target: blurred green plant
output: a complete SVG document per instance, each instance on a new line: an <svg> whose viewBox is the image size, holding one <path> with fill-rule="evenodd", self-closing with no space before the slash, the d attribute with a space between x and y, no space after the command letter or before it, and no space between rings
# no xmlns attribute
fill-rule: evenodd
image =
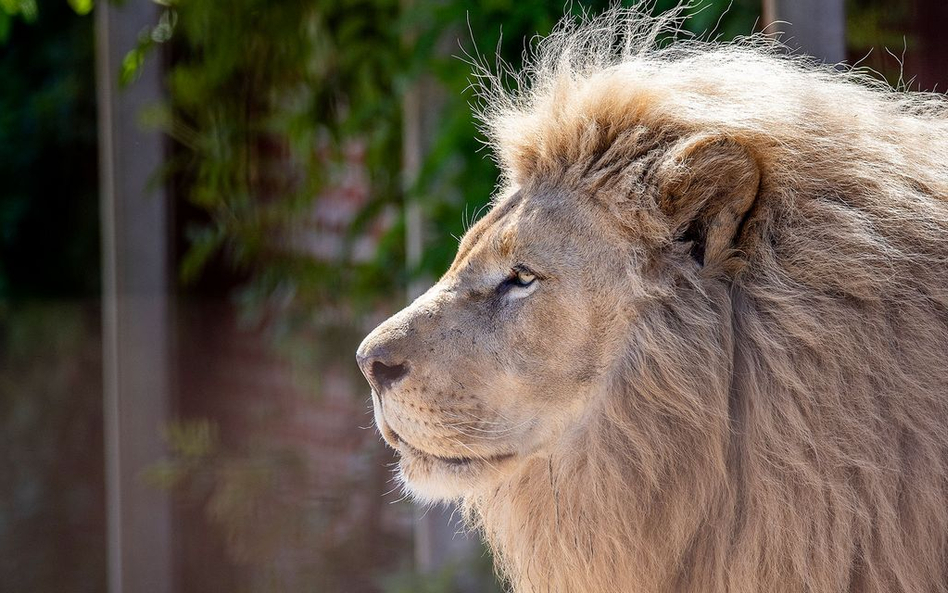
<svg viewBox="0 0 948 593"><path fill-rule="evenodd" d="M507 62L518 66L525 39L548 32L562 14L561 7L495 0L473 7L462 1L414 3L391 0L349 0L342 2L268 2L264 0L165 0L156 26L144 32L122 66L121 79L132 82L149 51L170 44L169 101L145 116L179 143L166 174L180 180L190 202L208 216L206 221L187 230L188 247L178 270L183 281L191 283L220 252L247 278L245 304L278 301L309 312L330 306L335 310L391 303L413 277L436 277L448 266L456 246L451 237L463 234L463 212L475 212L489 200L498 172L484 154L469 105L470 66L456 57L473 49L467 30L476 32L478 46L496 48ZM353 166L367 172L369 198L346 229L343 253L336 258L323 259L296 248L285 239L314 230L305 226L318 202L337 187L340 179ZM434 78L441 89L440 123L432 130L420 175L409 187L402 176L402 95L424 78ZM387 227L368 261L353 257L353 246L386 207L395 205L398 214L409 199L420 203L432 230L418 269L407 270L403 244L404 222L400 217ZM714 28L725 37L749 31L759 10L755 1L705 1L691 8L687 27L701 34ZM574 12L603 10L613 2L596 1L570 7ZM654 3L654 11L666 10L677 3L669 0Z"/></svg>
<svg viewBox="0 0 948 593"><path fill-rule="evenodd" d="M0 302L16 298L91 295L99 292L97 153L93 45L93 22L90 16L77 16L63 0L37 5L28 0L0 0L0 180Z"/></svg>
<svg viewBox="0 0 948 593"><path fill-rule="evenodd" d="M38 14L38 10L36 0L0 0L0 43L4 43L8 40L13 21L15 17L19 17L28 23L35 22Z"/></svg>
<svg viewBox="0 0 948 593"><path fill-rule="evenodd" d="M461 591L476 591L480 593L501 593L507 590L498 580L489 576L494 575L493 557L487 549L478 557L469 561L467 566L456 563L448 563L431 573L422 573L412 566L406 566L401 570L385 575L378 579L379 587L383 593L457 593Z"/></svg>
<svg viewBox="0 0 948 593"><path fill-rule="evenodd" d="M917 49L920 41L910 33L914 8L911 2L904 0L847 0L846 5L847 22L846 33L846 43L848 54L853 62L858 61L861 66L870 68L878 77L883 78L892 86L898 88L908 88L910 81L902 80L906 51L910 48Z"/></svg>
<svg viewBox="0 0 948 593"><path fill-rule="evenodd" d="M87 14L91 12L94 6L94 0L68 0L69 6L79 15L83 15Z"/></svg>
<svg viewBox="0 0 948 593"><path fill-rule="evenodd" d="M433 574L420 574L410 568L382 579L381 588L384 593L453 593L457 590L456 577L457 567L448 565Z"/></svg>
<svg viewBox="0 0 948 593"><path fill-rule="evenodd" d="M8 41L11 29L15 18L20 18L24 21L31 24L36 22L39 15L39 8L36 0L0 0L0 45ZM67 0L69 6L79 15L85 15L92 11L94 0Z"/></svg>
<svg viewBox="0 0 948 593"><path fill-rule="evenodd" d="M291 294L294 305L314 310L347 296L390 294L399 283L402 247L395 227L382 237L378 257L360 263L351 256L353 243L385 205L399 201L400 93L397 76L405 60L397 26L399 4L394 0L367 0L338 3L191 0L166 2L155 26L141 34L138 45L128 53L119 76L126 83L133 81L148 52L166 44L173 58L167 72L168 102L145 113L145 121L164 130L178 143L165 174L174 179L206 220L185 230L188 246L178 269L184 283L197 281L207 265L222 253L237 271L249 278L242 301L252 306ZM314 207L322 195L335 188L351 166L358 166L368 174L371 195L343 238L344 253L336 260L316 259L292 242L312 219Z"/></svg>

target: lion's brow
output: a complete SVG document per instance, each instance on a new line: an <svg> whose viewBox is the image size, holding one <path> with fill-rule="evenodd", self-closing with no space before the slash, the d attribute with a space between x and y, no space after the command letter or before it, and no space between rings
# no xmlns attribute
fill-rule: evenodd
<svg viewBox="0 0 948 593"><path fill-rule="evenodd" d="M500 203L492 209L479 221L474 226L462 242L454 261L455 265L463 261L472 250L480 241L491 226L512 211L522 199L522 192L519 191L514 194Z"/></svg>

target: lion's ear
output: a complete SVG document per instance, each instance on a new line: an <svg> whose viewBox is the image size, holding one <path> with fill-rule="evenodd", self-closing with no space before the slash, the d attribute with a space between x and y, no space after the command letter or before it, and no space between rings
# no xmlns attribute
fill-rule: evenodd
<svg viewBox="0 0 948 593"><path fill-rule="evenodd" d="M692 255L702 264L720 262L734 248L737 234L759 192L760 170L756 161L746 147L736 141L718 136L704 135L685 139L674 145L658 169L659 191L659 208L671 219L676 238L692 243Z"/></svg>

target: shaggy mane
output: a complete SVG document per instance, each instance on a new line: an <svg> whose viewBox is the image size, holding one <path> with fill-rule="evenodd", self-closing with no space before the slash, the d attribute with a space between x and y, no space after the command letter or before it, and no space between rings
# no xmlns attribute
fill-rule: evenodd
<svg viewBox="0 0 948 593"><path fill-rule="evenodd" d="M636 9L617 9L595 18L567 20L535 47L523 72L492 75L482 69L483 125L503 175L498 200L539 180L593 195L605 203L635 207L629 241L655 255L678 239L645 199L653 197L651 167L681 139L703 134L725 137L747 148L760 168L760 188L729 268L694 272L673 269L657 277L605 386L580 423L549 456L530 460L516 477L495 490L463 501L469 519L482 530L497 555L500 570L517 592L831 592L948 592L948 104L942 96L895 91L859 71L834 69L786 55L781 46L756 36L725 45L695 41L659 42L679 25L680 11L653 18ZM505 91L501 79L513 77L515 90Z"/></svg>

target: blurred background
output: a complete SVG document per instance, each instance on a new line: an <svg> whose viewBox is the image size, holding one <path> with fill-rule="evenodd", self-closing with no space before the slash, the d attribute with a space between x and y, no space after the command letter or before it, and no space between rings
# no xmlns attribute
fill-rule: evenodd
<svg viewBox="0 0 948 593"><path fill-rule="evenodd" d="M497 173L472 119L471 69L464 55L482 55L491 65L498 56L516 68L532 35L547 34L563 12L602 11L610 2L562 2L373 0L0 0L0 590L23 592L180 592L231 591L404 592L499 591L488 555L448 508L422 509L405 500L392 478L393 457L373 430L368 389L353 363L360 338L446 270L463 230L487 205ZM859 63L898 86L936 91L948 85L948 2L933 0L706 0L689 9L688 30L725 39L765 30L823 61ZM674 1L655 1L652 10L667 10Z"/></svg>

